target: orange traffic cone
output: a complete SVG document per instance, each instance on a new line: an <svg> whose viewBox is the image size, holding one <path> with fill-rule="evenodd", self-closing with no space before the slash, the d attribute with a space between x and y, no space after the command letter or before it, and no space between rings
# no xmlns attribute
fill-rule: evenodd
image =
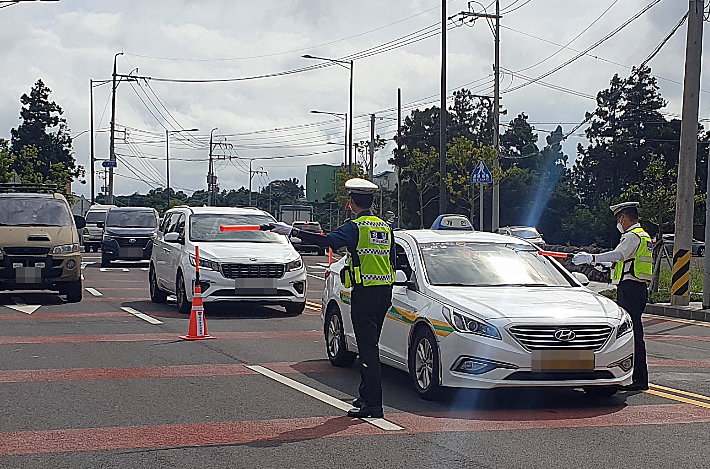
<svg viewBox="0 0 710 469"><path fill-rule="evenodd" d="M180 339L187 340L194 340L215 339L217 338L208 334L205 320L203 303L201 293L201 288L199 284L196 284L194 292L190 318L188 334L184 336L179 336Z"/></svg>

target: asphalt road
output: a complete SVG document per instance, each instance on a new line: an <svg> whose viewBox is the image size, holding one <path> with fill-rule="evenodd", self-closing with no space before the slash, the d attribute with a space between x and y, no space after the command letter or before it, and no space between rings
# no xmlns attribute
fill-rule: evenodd
<svg viewBox="0 0 710 469"><path fill-rule="evenodd" d="M417 396L406 373L383 367L385 419L371 422L347 418L344 410L356 392L359 378L357 367L337 369L327 361L319 316L325 258L304 254L308 269L308 308L302 316L289 316L280 308L237 305L207 310L208 331L218 340L188 342L177 339L188 331L188 315L178 314L174 304L156 305L148 300L147 265L128 264L102 270L98 254L85 254L85 300L73 305L50 293L0 292L0 468L155 468L159 467L250 468L366 468L525 467L701 468L710 466L707 438L710 427L710 325L648 317L646 322L652 389L644 393L622 393L603 401L594 401L578 390L511 390L479 392L462 389L441 402L425 402Z"/></svg>

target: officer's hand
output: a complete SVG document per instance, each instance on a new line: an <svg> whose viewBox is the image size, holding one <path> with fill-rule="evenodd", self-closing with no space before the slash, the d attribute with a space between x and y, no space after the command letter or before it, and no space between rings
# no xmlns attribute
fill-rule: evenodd
<svg viewBox="0 0 710 469"><path fill-rule="evenodd" d="M272 226L271 231L275 233L283 235L288 236L290 235L293 229L291 226L282 222L278 222L274 224L272 224Z"/></svg>
<svg viewBox="0 0 710 469"><path fill-rule="evenodd" d="M580 252L580 253L575 254L572 260L573 265L588 264L592 262L592 255L588 253L584 252Z"/></svg>

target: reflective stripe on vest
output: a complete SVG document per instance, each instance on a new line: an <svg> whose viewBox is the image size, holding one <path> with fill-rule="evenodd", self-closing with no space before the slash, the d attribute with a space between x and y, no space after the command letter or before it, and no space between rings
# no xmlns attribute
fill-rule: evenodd
<svg viewBox="0 0 710 469"><path fill-rule="evenodd" d="M353 275L346 275L345 287L349 288L354 284L362 286L391 285L394 281L394 273L390 259L390 253L393 241L393 237L391 229L388 224L373 215L364 215L352 221L358 226L359 236L356 251L348 256L348 271Z"/></svg>
<svg viewBox="0 0 710 469"><path fill-rule="evenodd" d="M651 237L640 227L630 231L640 237L640 242L633 259L616 262L612 274L612 283L617 284L622 280L625 274L629 274L640 280L649 281L652 279L653 267L653 262L652 253L649 248L651 241ZM631 266L628 272L624 272L624 268L627 263Z"/></svg>

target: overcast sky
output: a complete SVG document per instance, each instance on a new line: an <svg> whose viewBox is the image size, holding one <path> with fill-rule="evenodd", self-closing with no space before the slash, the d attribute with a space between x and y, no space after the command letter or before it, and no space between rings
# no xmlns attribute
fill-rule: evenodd
<svg viewBox="0 0 710 469"><path fill-rule="evenodd" d="M20 98L40 78L53 90L52 97L63 109L74 139L76 162L88 168L90 149L90 127L89 81L110 79L114 54L123 51L117 62L119 74L137 73L142 76L187 79L214 79L257 76L319 64L300 57L304 54L338 58L379 46L441 22L441 0L272 0L268 1L200 0L62 0L58 3L23 3L0 10L0 138L10 138L10 129L19 125ZM117 135L119 159L115 188L116 194L142 192L165 183L165 128L199 128L191 142L173 134L170 147L172 187L190 192L205 188L210 129L231 145L231 154L244 160L219 161L217 165L220 187L230 189L248 185L248 158L305 155L309 156L253 161L269 173L255 177L254 186L265 185L267 180L295 177L304 183L307 164L343 162L343 123L336 117L310 114L311 109L342 113L347 112L349 73L344 67L333 66L302 73L245 81L213 83L122 82L118 88L116 124L130 128L126 144L123 133ZM502 0L501 67L532 77L539 76L577 54L553 44L565 45L587 28L569 47L581 51L619 26L653 0ZM440 85L441 37L437 34L409 45L354 61L354 141L369 139L369 113L377 113L377 133L390 140L396 131L397 89L401 87L404 106L419 101L421 109L437 101ZM605 87L615 73L627 77L630 67L643 61L687 11L688 1L664 0L588 55L546 78L546 82L592 96ZM464 26L448 31L448 90L466 87L478 94L492 94L493 37L487 24L481 19L470 27ZM502 104L507 111L503 124L522 111L540 132L540 140L559 123L567 132L596 106L593 99L532 84L503 95ZM671 113L680 114L686 30L684 25L650 63ZM109 85L94 88L94 111L97 159L108 158ZM710 114L710 74L704 74L700 116ZM386 170L391 144L376 157L376 172ZM448 0L448 16L467 9L467 1ZM525 81L505 73L501 82L503 91ZM579 138L573 136L565 143L565 151L573 160ZM89 196L89 185L75 184L74 191Z"/></svg>

